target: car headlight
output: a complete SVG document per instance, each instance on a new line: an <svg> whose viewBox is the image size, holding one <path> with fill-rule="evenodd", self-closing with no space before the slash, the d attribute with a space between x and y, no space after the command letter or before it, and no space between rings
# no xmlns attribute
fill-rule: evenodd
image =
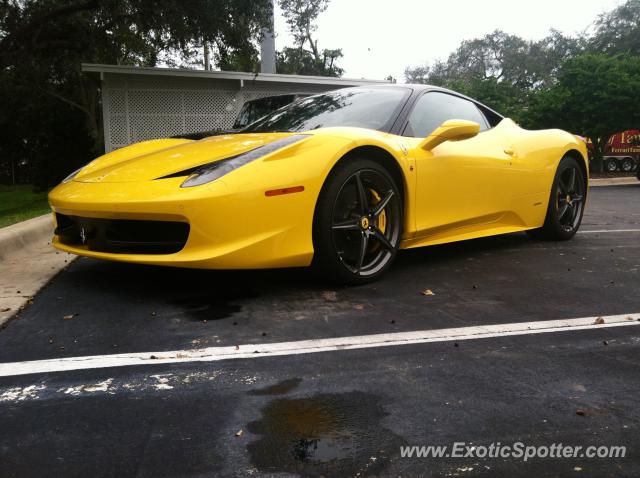
<svg viewBox="0 0 640 478"><path fill-rule="evenodd" d="M81 167L74 171L61 181L63 182L61 183L66 183L72 180L84 167L83 165L82 167Z"/></svg>
<svg viewBox="0 0 640 478"><path fill-rule="evenodd" d="M308 135L292 135L272 142L266 145L262 146L233 157L217 161L200 167L193 172L181 185L182 188L197 186L211 182L242 166L292 144L300 141L308 137Z"/></svg>

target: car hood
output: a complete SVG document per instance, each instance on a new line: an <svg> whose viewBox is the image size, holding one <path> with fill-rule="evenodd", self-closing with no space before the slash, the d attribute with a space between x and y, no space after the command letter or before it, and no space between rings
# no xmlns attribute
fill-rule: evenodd
<svg viewBox="0 0 640 478"><path fill-rule="evenodd" d="M145 181L172 175L206 164L234 156L267 144L278 139L288 136L294 133L252 133L248 134L227 134L210 137L196 141L180 138L173 138L154 140L137 143L114 151L98 158L87 165L75 176L74 181L111 183Z"/></svg>

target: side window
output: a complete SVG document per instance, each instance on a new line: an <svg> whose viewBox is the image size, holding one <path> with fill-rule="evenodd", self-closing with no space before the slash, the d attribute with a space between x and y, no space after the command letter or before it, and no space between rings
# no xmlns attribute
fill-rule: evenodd
<svg viewBox="0 0 640 478"><path fill-rule="evenodd" d="M450 94L438 92L428 92L420 97L416 103L413 110L409 116L408 123L404 131L404 136L419 137L426 137L445 121L452 119L460 119L473 121L479 123L482 132L487 129L487 124L486 120L475 104L469 101Z"/></svg>

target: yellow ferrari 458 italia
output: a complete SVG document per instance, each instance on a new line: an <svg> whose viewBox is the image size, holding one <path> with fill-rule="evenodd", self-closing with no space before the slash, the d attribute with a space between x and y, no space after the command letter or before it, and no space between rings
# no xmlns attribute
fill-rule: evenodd
<svg viewBox="0 0 640 478"><path fill-rule="evenodd" d="M534 236L558 240L569 240L580 226L586 200L588 171L587 150L582 138L560 130L528 131L484 105L452 91L420 84L346 88L300 99L231 134L220 133L198 140L173 138L144 141L103 155L68 177L48 195L56 223L54 246L63 251L102 259L181 267L224 269L314 266L336 281L359 284L379 277L391 264L398 250L526 230Z"/></svg>

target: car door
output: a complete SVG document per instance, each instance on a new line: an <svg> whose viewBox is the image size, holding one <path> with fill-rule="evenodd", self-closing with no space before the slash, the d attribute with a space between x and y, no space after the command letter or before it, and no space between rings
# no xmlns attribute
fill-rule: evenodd
<svg viewBox="0 0 640 478"><path fill-rule="evenodd" d="M415 161L417 175L416 200L416 237L445 233L457 228L461 234L468 229L478 228L482 224L487 224L498 221L509 209L513 182L512 153L509 142L499 127L491 128L483 114L473 102L458 96L438 91L428 91L418 99L409 115L403 135L412 146L411 156ZM419 143L445 121L453 119L471 120L480 124L481 130L475 137L456 141L447 141L428 151L419 147Z"/></svg>

